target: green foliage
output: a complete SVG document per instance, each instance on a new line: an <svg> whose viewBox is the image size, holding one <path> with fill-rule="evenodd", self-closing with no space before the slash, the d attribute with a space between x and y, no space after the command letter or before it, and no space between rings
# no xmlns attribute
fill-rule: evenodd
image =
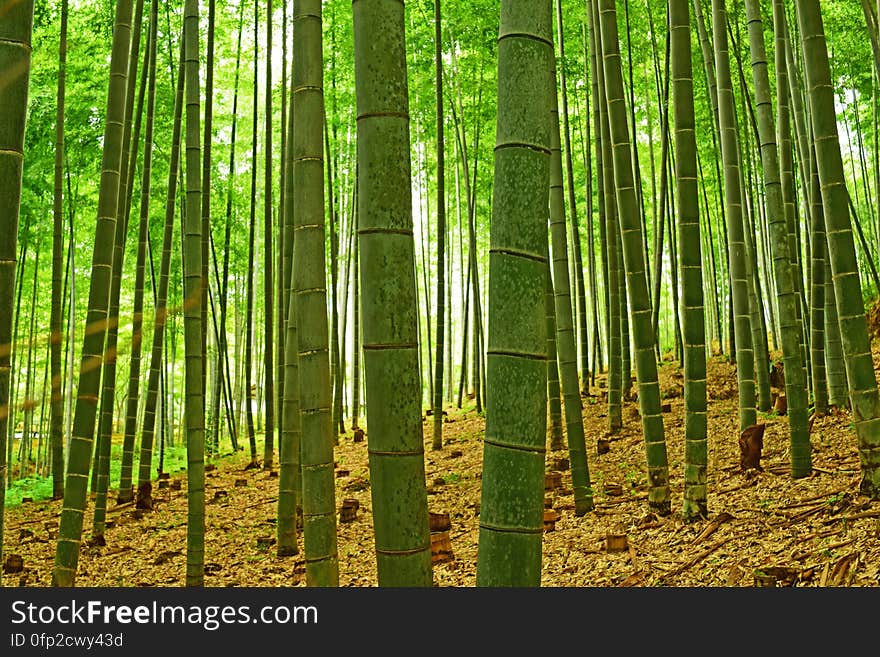
<svg viewBox="0 0 880 657"><path fill-rule="evenodd" d="M6 505L10 507L19 505L23 497L30 497L35 502L52 499L52 478L35 475L31 475L14 481L6 493ZM184 445L165 446L164 471L173 473L184 471L186 463L186 450ZM122 444L114 444L111 451L110 472L111 487L119 481L122 449Z"/></svg>

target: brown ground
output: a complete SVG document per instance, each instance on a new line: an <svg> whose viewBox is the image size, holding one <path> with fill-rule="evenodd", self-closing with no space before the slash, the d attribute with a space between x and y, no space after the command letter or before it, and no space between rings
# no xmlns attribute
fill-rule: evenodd
<svg viewBox="0 0 880 657"><path fill-rule="evenodd" d="M709 362L709 519L689 524L682 523L683 402L680 376L672 362L660 368L661 388L671 408L664 415L674 513L666 518L653 515L647 505L643 442L635 402L624 403L624 431L612 438L610 453L596 456L597 439L605 436L605 392L598 385L583 406L590 472L597 508L583 517L575 517L569 471L562 471L561 487L547 491L547 501L560 515L553 530L544 533L542 586L553 587L671 586L680 587L754 586L760 574L775 576L778 586L878 586L880 580L880 504L859 495L859 459L849 411L839 410L815 420L812 429L814 474L795 481L789 475L787 417L760 413L758 421L766 423L761 471L740 471L735 372L730 365L715 357ZM244 455L217 460L216 469L207 474L206 586L305 586L303 555L278 559L274 550L277 480L264 470L244 470ZM79 561L78 586L180 586L184 584L186 510L185 481L181 490L156 490L157 509L138 518L131 505L111 509L105 547L84 544ZM431 417L424 423L429 510L450 515L453 560L435 564L433 577L437 586L475 586L483 419L470 410L451 409L444 427L448 444L441 452L430 451ZM355 521L337 524L340 585L364 587L377 585L367 464L366 442L354 443L351 431L342 437L337 451L337 505L346 497L360 501ZM3 586L49 586L61 502L38 501L7 509L3 556L18 554L24 559L24 572L3 574ZM606 536L625 533L628 547L619 553L606 551ZM547 452L548 469L567 452ZM86 513L84 539L88 540L92 514Z"/></svg>

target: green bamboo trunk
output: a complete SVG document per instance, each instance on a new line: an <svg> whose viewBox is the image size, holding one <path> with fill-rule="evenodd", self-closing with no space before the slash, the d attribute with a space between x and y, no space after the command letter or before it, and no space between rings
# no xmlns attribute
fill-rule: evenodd
<svg viewBox="0 0 880 657"><path fill-rule="evenodd" d="M300 0L294 4L293 25L292 111L295 115L291 136L293 187L294 238L293 279L298 325L299 380L302 439L301 445L305 560L307 583L312 586L338 586L332 411L326 283L323 154L323 115L322 24L320 0Z"/></svg>
<svg viewBox="0 0 880 657"><path fill-rule="evenodd" d="M817 151L814 138L809 145L810 187L809 197L810 213L810 283L811 287L810 304L810 324L811 332L810 343L813 401L814 410L819 415L827 414L828 404L827 374L825 368L825 340L824 329L825 287L833 281L825 278L826 267L829 263L827 253L829 243L826 237L826 225L817 159Z"/></svg>
<svg viewBox="0 0 880 657"><path fill-rule="evenodd" d="M92 492L95 497L92 533L92 540L102 545L105 525L109 484L109 476L116 394L116 370L118 347L119 314L123 265L130 212L130 192L133 186L146 76L142 76L142 83L139 88L136 126L132 132L132 122L134 114L134 96L139 59L144 0L137 0L130 49L119 191L117 210L106 337L101 379L101 393L96 441L95 462L92 474ZM130 148L133 141L136 148Z"/></svg>
<svg viewBox="0 0 880 657"><path fill-rule="evenodd" d="M711 109L712 127L712 138L714 167L719 186L722 179L722 159L719 151L721 139L718 99L718 86L712 45L710 42L701 4L701 0L693 0L694 13L701 50ZM736 345L733 294L728 290L725 316L726 330L729 345L728 360L734 363L736 355ZM720 219L719 231L722 245L718 247L729 257L730 250L728 237L726 209L721 197L722 192L718 189L717 194ZM719 334L722 354L724 353L723 342ZM729 269L724 275L730 281ZM724 260L720 259L720 264L723 272Z"/></svg>
<svg viewBox="0 0 880 657"><path fill-rule="evenodd" d="M441 35L441 0L435 0L434 9L436 127L437 133L437 281L436 285L437 313L437 325L436 348L433 393L433 432L432 449L442 449L443 415L443 385L445 322L446 229L445 162L444 113L443 108L443 69Z"/></svg>
<svg viewBox="0 0 880 657"><path fill-rule="evenodd" d="M746 250L740 177L740 161L736 130L737 123L731 77L726 25L727 13L724 0L712 0L712 12L715 52L715 68L717 80L719 127L724 174L724 202L727 220L729 273L733 307L734 331L736 346L737 379L739 396L739 430L743 431L757 422L755 403L755 367L752 344L749 297L749 265L746 254Z"/></svg>
<svg viewBox="0 0 880 657"><path fill-rule="evenodd" d="M279 305L279 309L286 308L283 320L285 334L283 342L283 383L279 391L282 395L281 418L279 437L279 480L276 531L277 535L276 552L279 557L299 554L297 516L301 511L301 430L299 367L299 343L297 333L296 295L293 287L292 266L295 227L294 208L293 148L289 138L282 162L285 168L283 213L284 229L284 249L282 255L282 279L279 283L288 301ZM293 109L295 86L290 87L290 109L287 114L287 135L293 135L295 118Z"/></svg>
<svg viewBox="0 0 880 657"><path fill-rule="evenodd" d="M201 267L204 290L201 298L200 311L203 330L201 337L202 365L202 392L207 416L208 407L207 398L208 357L207 349L208 325L208 305L210 300L215 338L215 344L219 342L213 297L210 293L210 252L209 243L213 247L211 220L212 204L212 145L214 98L214 79L216 0L208 0L207 31L207 38L204 73L205 83L202 133L203 141L200 155L201 159L201 187L203 191L200 201L201 238ZM211 420L215 431L211 434L206 422L206 443L210 455L216 451L219 439L219 425L212 415ZM219 372L214 372L214 379L219 382L220 376ZM212 386L217 390L219 395L219 388Z"/></svg>
<svg viewBox="0 0 880 657"><path fill-rule="evenodd" d="M613 159L608 114L608 107L603 66L597 64L596 70L597 88L597 102L599 112L597 148L601 145L599 170L600 194L600 238L606 281L606 341L608 345L607 400L608 434L614 434L622 428L622 361L620 301L621 287L620 283L621 273L617 244L619 237L617 206L614 189ZM597 3L593 0L591 10L592 31L597 60L601 58L602 42Z"/></svg>
<svg viewBox="0 0 880 657"><path fill-rule="evenodd" d="M487 399L477 573L477 586L540 586L541 576L543 517L543 483L546 435L546 315L544 305L546 283L547 217L551 139L551 99L555 92L551 73L553 64L552 9L551 0L502 0L498 44L498 92L492 218L490 238L487 386L490 393Z"/></svg>
<svg viewBox="0 0 880 657"><path fill-rule="evenodd" d="M645 443L649 490L648 501L650 507L663 514L670 513L668 465L655 354L655 341L641 232L641 222L634 186L632 160L624 97L615 4L614 0L599 0L600 29L602 34L604 73L609 115L609 123L613 155L615 187L620 225L619 233L626 277L626 287L632 321L631 323L642 426Z"/></svg>
<svg viewBox="0 0 880 657"><path fill-rule="evenodd" d="M580 362L581 389L585 394L589 392L589 364L586 299L583 261L575 191L570 122L568 107L568 89L566 72L564 64L566 60L564 39L563 0L555 0L556 32L560 63L558 81L561 99L561 126L564 144L567 197L569 212L571 245L575 291L577 300L573 307L577 307L576 318L578 327L577 336L577 345Z"/></svg>
<svg viewBox="0 0 880 657"><path fill-rule="evenodd" d="M186 120L186 207L183 240L185 374L185 420L187 459L187 531L186 586L202 586L204 582L205 534L205 491L204 460L205 438L205 404L203 382L204 354L202 348L202 297L206 294L207 281L203 278L202 253L200 121L199 52L199 0L186 0L184 10L184 29Z"/></svg>
<svg viewBox="0 0 880 657"><path fill-rule="evenodd" d="M63 425L64 420L62 370L61 362L63 318L62 314L63 222L63 180L65 152L64 143L64 127L67 47L68 1L62 0L61 5L59 48L59 62L56 113L56 129L54 171L52 293L50 328L51 334L51 377L50 433L52 460L53 499L63 498L64 468ZM0 535L2 535L2 523L0 523ZM0 481L6 481L1 476Z"/></svg>
<svg viewBox="0 0 880 657"><path fill-rule="evenodd" d="M678 220L679 242L683 247L679 251L682 292L681 297L685 414L685 448L683 517L687 522L708 515L706 488L708 455L707 442L706 354L701 242L697 180L697 148L695 130L693 75L691 60L691 42L688 0L670 0L670 70L674 102L675 145L676 149L675 177L679 214Z"/></svg>
<svg viewBox="0 0 880 657"><path fill-rule="evenodd" d="M302 425L300 403L299 358L298 349L296 303L292 293L287 305L288 315L286 323L284 366L284 395L282 407L282 421L279 445L279 482L277 512L277 545L276 550L279 557L299 554L297 518L302 509L300 497L302 492L301 449ZM291 212L291 194L286 204L285 213Z"/></svg>
<svg viewBox="0 0 880 657"><path fill-rule="evenodd" d="M816 159L822 194L829 256L833 277L838 316L848 379L850 399L860 455L862 477L860 491L873 499L880 499L880 403L859 277L853 233L848 211L848 199L836 123L835 102L821 12L818 0L801 0L797 5L812 123L816 146Z"/></svg>
<svg viewBox="0 0 880 657"><path fill-rule="evenodd" d="M7 431L10 403L10 386L14 296L16 284L18 219L21 195L22 173L31 63L31 42L34 1L1 0L0 9L0 70L4 85L3 102L0 106L0 205L4 210L0 217L0 537L3 537L5 499L7 476ZM4 553L0 539L0 562Z"/></svg>
<svg viewBox="0 0 880 657"><path fill-rule="evenodd" d="M793 281L797 296L796 312L799 324L799 334L801 357L801 363L807 367L807 338L805 320L808 316L798 244L796 196L792 134L791 104L789 100L789 78L785 44L785 12L782 0L773 0L773 21L777 109L777 121L776 126L779 155L782 195L787 232L788 251Z"/></svg>
<svg viewBox="0 0 880 657"><path fill-rule="evenodd" d="M352 296L352 312L353 316L352 323L352 349L353 353L352 360L352 374L351 389L352 411L351 426L353 430L359 428L359 418L361 403L361 332L360 328L361 318L360 290L359 241L357 232L358 228L358 197L357 174L356 172L353 194L353 233Z"/></svg>
<svg viewBox="0 0 880 657"><path fill-rule="evenodd" d="M549 203L553 277L556 317L556 343L571 468L572 484L575 502L575 515L580 516L593 509L593 504L585 440L585 436L577 366L577 354L570 279L562 172L562 158L559 115L555 92L551 99L550 170ZM555 89L557 71L554 58L552 77Z"/></svg>
<svg viewBox="0 0 880 657"><path fill-rule="evenodd" d="M825 325L825 365L829 405L844 409L847 405L847 379L843 349L837 313L834 286L832 280L830 264L826 258L825 265L825 309L824 313Z"/></svg>
<svg viewBox="0 0 880 657"><path fill-rule="evenodd" d="M132 7L132 0L121 0L117 3L112 44L101 172L86 325L83 341L72 433L69 443L68 464L52 582L56 586L73 586L75 582L88 484L88 477L94 440L102 362L104 358L104 339L106 334L121 169L123 126L124 121Z"/></svg>
<svg viewBox="0 0 880 657"><path fill-rule="evenodd" d="M597 65L597 51L600 45L600 36L595 26L595 3L591 0L586 9L588 34L584 38L588 41L589 51L590 70L594 72L591 77L590 92L592 118L596 184L596 199L597 221L599 228L599 239L600 261L603 285L603 298L606 315L604 323L606 330L605 342L606 348L611 338L608 328L610 324L608 314L610 307L610 286L606 230L607 224L606 214L605 175L603 162L605 131L603 115L605 111L604 94L604 84L599 84L602 74L602 67ZM599 298L594 298L594 337L597 348L600 342ZM594 375L604 368L599 348L594 351Z"/></svg>
<svg viewBox="0 0 880 657"><path fill-rule="evenodd" d="M127 402L120 480L117 497L117 503L127 503L133 499L132 478L135 436L140 395L141 363L141 348L143 336L143 305L146 253L149 225L154 119L156 71L158 0L151 2L148 65L149 74L146 125L145 130L138 240L135 271L135 291L132 324L132 335Z"/></svg>
<svg viewBox="0 0 880 657"><path fill-rule="evenodd" d="M777 294L777 301L785 377L785 389L790 437L790 461L792 478L806 477L812 472L811 451L808 423L808 406L806 373L802 355L801 322L797 311L799 299L795 282L796 271L792 269L789 248L789 229L784 205L781 173L773 114L770 84L760 8L756 0L746 0L746 7L758 126L770 243Z"/></svg>
<svg viewBox="0 0 880 657"><path fill-rule="evenodd" d="M265 100L266 104L264 130L264 224L263 240L264 252L263 274L264 288L263 302L264 368L263 386L265 410L264 448L263 470L271 470L273 466L275 421L275 407L274 340L275 335L274 316L274 299L275 295L273 255L273 200L272 187L273 183L272 108L272 44L273 22L272 0L267 0L266 30L266 51L269 55L265 62Z"/></svg>
<svg viewBox="0 0 880 657"><path fill-rule="evenodd" d="M259 43L259 3L254 1L254 9L253 38L254 42L253 63L253 99L251 142L251 183L250 187L247 277L246 290L244 371L245 423L250 453L250 462L248 467L258 467L256 436L253 408L252 389L253 360L254 354L253 342L254 336L253 317L255 274L255 247L257 184L258 118L258 98L259 94L258 79L259 52L257 44Z"/></svg>
<svg viewBox="0 0 880 657"><path fill-rule="evenodd" d="M236 177L229 175L227 181L222 272L219 283L219 302L220 308L219 341L216 365L218 373L216 387L222 389L228 406L228 424L233 451L239 451L240 447L238 441L240 423L234 406L236 397L233 387L233 377L230 366L227 326L229 290L229 270L231 234L233 219L233 201ZM241 2L239 8L238 29L235 70L233 88L232 117L229 156L229 170L234 172L236 165L236 148L237 138L240 76L245 3ZM214 399L213 414L218 433L220 424L220 393ZM281 280L289 281L289 275ZM285 294L290 291L285 287Z"/></svg>
<svg viewBox="0 0 880 657"><path fill-rule="evenodd" d="M550 429L550 449L554 451L565 449L563 430L561 397L556 342L556 322L553 281L551 273L549 253L547 254L548 266L546 280L546 288L545 303L547 322L547 345L548 359L547 366L548 388L548 402Z"/></svg>
<svg viewBox="0 0 880 657"><path fill-rule="evenodd" d="M778 18L777 46L783 48L786 63L787 97L791 109L792 123L794 128L793 153L797 155L798 165L797 169L800 180L804 207L803 212L809 217L810 189L810 145L812 138L812 128L808 126L807 111L804 105L806 99L803 89L799 60L796 62L789 32L789 28L784 16L784 8L777 10L783 15ZM799 277L805 287L809 285L809 275L804 269L804 259L799 259ZM810 250L809 240L805 240L806 254L809 258ZM809 341L808 326L805 330L805 338ZM807 225L806 236L810 232ZM800 229L796 223L795 230ZM800 235L795 235L797 241ZM808 309L805 300L804 307ZM809 359L806 360L809 368Z"/></svg>
<svg viewBox="0 0 880 657"><path fill-rule="evenodd" d="M168 310L167 306L175 212L177 200L177 187L180 158L181 126L184 88L183 43L181 38L180 47L180 64L177 74L171 146L161 256L156 299L156 311L153 330L149 372L144 410L138 468L138 481L136 497L137 508L152 509L152 476L153 448L157 410L163 366L163 357Z"/></svg>
<svg viewBox="0 0 880 657"><path fill-rule="evenodd" d="M411 193L409 117L404 4L396 0L357 0L353 7L358 134L357 139L357 208L362 342L369 427L368 446L379 586L431 586L432 577L421 415L421 384L418 361L417 304Z"/></svg>

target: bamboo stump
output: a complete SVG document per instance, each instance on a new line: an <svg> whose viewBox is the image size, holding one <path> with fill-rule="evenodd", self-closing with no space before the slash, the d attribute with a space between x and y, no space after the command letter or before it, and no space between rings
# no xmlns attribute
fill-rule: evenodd
<svg viewBox="0 0 880 657"><path fill-rule="evenodd" d="M561 516L556 510L551 508L549 509L545 509L543 515L543 527L545 532L555 531L555 524Z"/></svg>
<svg viewBox="0 0 880 657"><path fill-rule="evenodd" d="M555 490L561 486L561 472L557 471L551 471L546 473L545 474L545 484L544 486L545 490Z"/></svg>
<svg viewBox="0 0 880 657"><path fill-rule="evenodd" d="M434 532L430 533L431 545L431 558L432 564L448 562L454 560L454 554L452 548L450 534L448 530L444 531Z"/></svg>
<svg viewBox="0 0 880 657"><path fill-rule="evenodd" d="M451 522L449 514L444 512L439 513L429 512L429 524L431 533L446 531L451 530Z"/></svg>
<svg viewBox="0 0 880 657"><path fill-rule="evenodd" d="M561 471L565 471L569 470L570 466L570 462L568 458L562 457L554 459L552 466L554 470Z"/></svg>
<svg viewBox="0 0 880 657"><path fill-rule="evenodd" d="M24 569L22 556L18 554L12 553L7 556L3 566L3 572L11 574L22 572Z"/></svg>
<svg viewBox="0 0 880 657"><path fill-rule="evenodd" d="M429 524L431 547L431 557L432 563L441 563L454 560L454 554L452 548L450 535L451 525L451 521L449 513L445 512L429 512Z"/></svg>
<svg viewBox="0 0 880 657"><path fill-rule="evenodd" d="M347 498L343 500L339 518L341 523L346 523L354 521L356 518L359 507L359 501L354 498Z"/></svg>
<svg viewBox="0 0 880 657"><path fill-rule="evenodd" d="M625 552L628 548L628 541L626 533L607 533L605 541L606 552Z"/></svg>

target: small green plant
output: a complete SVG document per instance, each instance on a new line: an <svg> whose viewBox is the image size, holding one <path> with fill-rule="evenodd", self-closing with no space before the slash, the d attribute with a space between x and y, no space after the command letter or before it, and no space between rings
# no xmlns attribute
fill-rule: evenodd
<svg viewBox="0 0 880 657"><path fill-rule="evenodd" d="M627 469L625 475L626 480L632 488L637 488L641 483L641 474L635 467L628 464L624 464Z"/></svg>

